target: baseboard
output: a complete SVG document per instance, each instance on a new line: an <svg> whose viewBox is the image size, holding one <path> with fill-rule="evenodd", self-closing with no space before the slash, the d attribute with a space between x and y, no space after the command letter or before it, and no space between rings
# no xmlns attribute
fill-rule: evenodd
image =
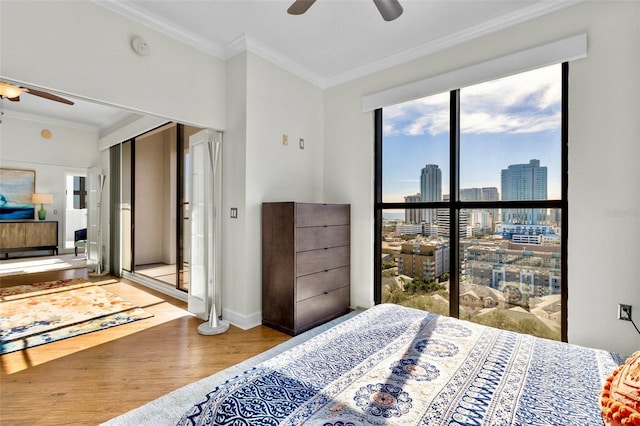
<svg viewBox="0 0 640 426"><path fill-rule="evenodd" d="M255 327L261 324L262 320L262 316L261 312L255 313L251 315L245 315L239 314L229 309L223 308L222 311L222 318L237 327L246 330Z"/></svg>

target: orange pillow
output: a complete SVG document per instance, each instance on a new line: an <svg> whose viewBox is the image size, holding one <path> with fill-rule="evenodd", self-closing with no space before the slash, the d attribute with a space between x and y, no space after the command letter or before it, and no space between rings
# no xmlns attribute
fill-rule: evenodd
<svg viewBox="0 0 640 426"><path fill-rule="evenodd" d="M640 426L640 351L637 351L621 366L616 369L611 376L607 378L600 396L600 407L604 421L607 426Z"/></svg>

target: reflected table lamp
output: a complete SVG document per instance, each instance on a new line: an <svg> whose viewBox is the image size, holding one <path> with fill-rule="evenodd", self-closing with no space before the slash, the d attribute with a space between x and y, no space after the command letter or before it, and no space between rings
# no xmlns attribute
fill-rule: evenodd
<svg viewBox="0 0 640 426"><path fill-rule="evenodd" d="M40 204L41 206L40 210L38 210L38 220L46 220L46 211L43 206L45 204L52 204L53 200L52 198L52 194L34 193L32 196L32 202L35 206L35 204Z"/></svg>

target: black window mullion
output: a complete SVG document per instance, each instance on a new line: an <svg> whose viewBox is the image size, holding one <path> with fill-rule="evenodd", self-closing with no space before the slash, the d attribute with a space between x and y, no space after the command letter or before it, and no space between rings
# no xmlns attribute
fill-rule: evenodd
<svg viewBox="0 0 640 426"><path fill-rule="evenodd" d="M561 119L561 143L562 147L561 170L561 226L562 230L561 237L561 329L561 340L567 343L568 339L567 331L568 325L568 313L567 309L568 301L568 101L569 97L568 90L568 82L569 64L566 62L562 64L562 74L561 78L562 82Z"/></svg>
<svg viewBox="0 0 640 426"><path fill-rule="evenodd" d="M460 137L460 117L459 90L450 91L450 157L449 197L450 203L449 212L450 232L449 236L450 240L449 247L450 270L449 291L449 315L456 318L459 318L459 295L460 257L459 248L460 244L458 231L460 226L458 221L459 215L459 159Z"/></svg>
<svg viewBox="0 0 640 426"><path fill-rule="evenodd" d="M374 262L374 304L380 304L382 297L382 212L383 208L382 199L382 129L383 125L382 120L382 109L376 109L374 116L374 138L375 142L374 155L375 168L374 183Z"/></svg>

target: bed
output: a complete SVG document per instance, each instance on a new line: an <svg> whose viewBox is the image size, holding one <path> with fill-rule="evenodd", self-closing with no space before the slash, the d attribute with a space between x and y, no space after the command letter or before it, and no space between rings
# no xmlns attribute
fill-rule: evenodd
<svg viewBox="0 0 640 426"><path fill-rule="evenodd" d="M496 329L431 313L382 303L332 327L318 335L224 381L209 384L208 393L200 395L173 425L300 425L347 426L379 424L418 425L603 425L598 400L604 381L621 362L616 355L603 351Z"/></svg>

